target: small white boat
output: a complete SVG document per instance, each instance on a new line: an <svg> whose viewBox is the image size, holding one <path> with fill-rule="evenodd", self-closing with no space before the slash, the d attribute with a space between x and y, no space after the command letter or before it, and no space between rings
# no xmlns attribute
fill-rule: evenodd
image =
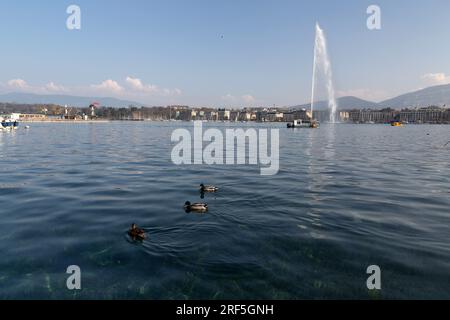
<svg viewBox="0 0 450 320"><path fill-rule="evenodd" d="M317 121L305 120L301 120L301 119L299 120L295 120L291 123L288 123L287 126L289 128L318 128L319 125Z"/></svg>
<svg viewBox="0 0 450 320"><path fill-rule="evenodd" d="M19 118L17 114L13 114L9 115L6 115L0 116L0 126L1 130L7 131L10 130L14 130L18 129L19 123Z"/></svg>

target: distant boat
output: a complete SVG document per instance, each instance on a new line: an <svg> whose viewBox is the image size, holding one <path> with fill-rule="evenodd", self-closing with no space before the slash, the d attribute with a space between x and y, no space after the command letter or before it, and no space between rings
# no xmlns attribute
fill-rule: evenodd
<svg viewBox="0 0 450 320"><path fill-rule="evenodd" d="M0 116L0 129L3 130L13 130L18 129L19 125L18 116L15 114L10 114L12 115L8 115Z"/></svg>
<svg viewBox="0 0 450 320"><path fill-rule="evenodd" d="M295 120L291 123L288 123L287 126L289 128L317 128L319 127L319 123L317 121L303 120Z"/></svg>
<svg viewBox="0 0 450 320"><path fill-rule="evenodd" d="M402 122L398 121L392 121L391 124L391 126L396 127L403 127L404 125Z"/></svg>

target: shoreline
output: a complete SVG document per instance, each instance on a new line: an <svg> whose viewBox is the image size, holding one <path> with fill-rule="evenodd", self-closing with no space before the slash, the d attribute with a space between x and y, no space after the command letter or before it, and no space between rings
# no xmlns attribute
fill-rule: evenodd
<svg viewBox="0 0 450 320"><path fill-rule="evenodd" d="M106 123L111 122L114 120L20 120L20 123Z"/></svg>
<svg viewBox="0 0 450 320"><path fill-rule="evenodd" d="M118 120L108 119L86 120L62 120L58 119L56 120L20 120L20 123L25 123L29 124L34 123L69 123L73 124L92 123L103 123L120 122L157 123L185 123L196 122L193 120L189 121L177 120L173 121L167 120ZM266 122L256 121L248 121L244 122L240 121L210 121L196 120L208 123L223 123L228 124L233 123L252 124L250 123L261 124L286 124L290 122L281 122L283 121L276 122L264 121ZM368 123L346 122L340 122L335 124L344 125L390 125L390 123ZM406 126L411 125L450 125L450 123L426 123L409 123L405 124ZM322 124L330 124L326 122Z"/></svg>

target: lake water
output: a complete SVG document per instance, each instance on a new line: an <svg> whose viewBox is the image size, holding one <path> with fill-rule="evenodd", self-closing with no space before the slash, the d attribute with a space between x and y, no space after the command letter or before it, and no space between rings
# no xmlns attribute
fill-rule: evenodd
<svg viewBox="0 0 450 320"><path fill-rule="evenodd" d="M209 123L205 127L280 128L280 170L277 176L261 176L259 166L175 166L170 157L173 145L169 139L173 130L181 127L192 129L193 123L147 123L113 122L109 123L33 123L30 130L21 129L14 133L0 132L0 298L5 299L272 299L359 299L450 298L450 144L450 126L409 125L403 128L394 128L387 125L324 125L318 130L287 129L281 124L237 124ZM197 186L201 183L219 185L221 192L204 197L210 209L207 214L186 213L183 209L184 201L201 201ZM82 273L82 291L69 291L66 287L66 267L78 264ZM382 276L382 292L368 291L366 268L370 265L380 265ZM133 242L127 235L128 226L133 222L146 229L149 238L142 243Z"/></svg>

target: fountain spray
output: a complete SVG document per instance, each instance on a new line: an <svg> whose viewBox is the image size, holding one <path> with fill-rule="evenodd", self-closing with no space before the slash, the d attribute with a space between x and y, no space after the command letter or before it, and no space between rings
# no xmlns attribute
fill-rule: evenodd
<svg viewBox="0 0 450 320"><path fill-rule="evenodd" d="M315 96L315 91L317 76L317 72L322 71L325 78L325 83L327 91L328 99L328 106L330 113L330 123L335 123L336 121L337 104L335 96L335 92L333 83L331 65L330 60L328 54L326 40L325 35L323 31L320 27L318 23L316 23L316 32L314 48L314 54L313 71L312 82L311 105L311 115L312 115L314 106Z"/></svg>

